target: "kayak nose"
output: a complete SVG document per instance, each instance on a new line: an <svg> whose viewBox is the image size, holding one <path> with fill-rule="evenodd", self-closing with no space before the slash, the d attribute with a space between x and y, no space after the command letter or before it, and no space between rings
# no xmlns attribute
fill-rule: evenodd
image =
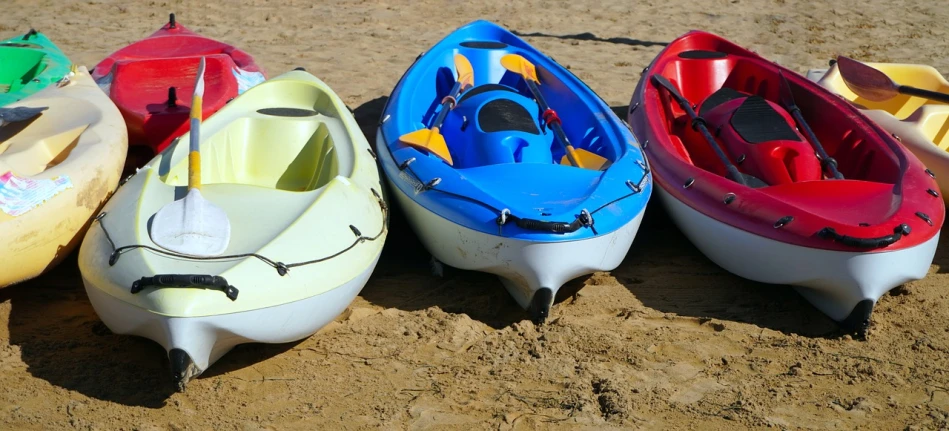
<svg viewBox="0 0 949 431"><path fill-rule="evenodd" d="M182 392L184 391L188 382L193 378L198 376L201 372L196 365L188 353L181 349L176 348L171 350L168 354L173 382L177 391Z"/></svg>

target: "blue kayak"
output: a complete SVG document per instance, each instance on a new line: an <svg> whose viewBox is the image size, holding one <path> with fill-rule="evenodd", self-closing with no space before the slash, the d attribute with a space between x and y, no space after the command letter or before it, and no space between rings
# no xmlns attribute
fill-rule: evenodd
<svg viewBox="0 0 949 431"><path fill-rule="evenodd" d="M477 21L456 30L415 61L392 92L382 115L376 142L378 155L393 192L414 230L435 259L451 266L497 274L521 306L530 310L536 321L545 319L557 290L568 280L594 272L614 269L623 260L637 232L652 189L651 176L641 148L630 130L593 91L563 67L507 30L487 21Z"/></svg>

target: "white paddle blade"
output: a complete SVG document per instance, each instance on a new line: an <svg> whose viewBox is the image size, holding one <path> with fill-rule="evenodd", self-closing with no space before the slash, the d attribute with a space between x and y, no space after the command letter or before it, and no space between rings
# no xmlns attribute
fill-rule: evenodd
<svg viewBox="0 0 949 431"><path fill-rule="evenodd" d="M151 238L155 244L168 250L190 256L205 257L221 255L228 247L230 235L230 223L224 211L202 197L199 189L190 189L185 198L166 205L155 214L150 231Z"/></svg>

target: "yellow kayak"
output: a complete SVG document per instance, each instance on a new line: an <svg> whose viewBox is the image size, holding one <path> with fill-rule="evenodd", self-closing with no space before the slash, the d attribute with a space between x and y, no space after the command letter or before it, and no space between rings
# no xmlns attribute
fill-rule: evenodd
<svg viewBox="0 0 949 431"><path fill-rule="evenodd" d="M127 134L123 118L113 103L98 87L84 67L69 74L66 78L22 100L0 108L0 287L31 279L53 267L72 251L80 241L91 218L117 187L127 151Z"/></svg>
<svg viewBox="0 0 949 431"><path fill-rule="evenodd" d="M157 211L187 193L189 133L182 136L134 175L112 198L89 231L80 250L79 263L86 290L98 315L113 332L147 337L161 344L168 352L174 381L179 390L235 345L248 342L284 343L308 337L343 312L367 281L380 256L387 231L387 214L374 155L348 108L328 86L305 71L292 71L253 87L203 122L200 128L202 196L225 212L231 226L228 247L220 257L188 257L160 247L150 239L150 225Z"/></svg>
<svg viewBox="0 0 949 431"><path fill-rule="evenodd" d="M935 176L945 199L949 188L949 129L949 105L903 94L883 102L875 102L859 97L848 88L841 77L835 64L827 72L818 82L824 87L842 96L862 108L865 114L889 132L895 134L903 144L920 159ZM880 63L866 63L886 74L896 83L949 94L949 83L935 68L924 65Z"/></svg>

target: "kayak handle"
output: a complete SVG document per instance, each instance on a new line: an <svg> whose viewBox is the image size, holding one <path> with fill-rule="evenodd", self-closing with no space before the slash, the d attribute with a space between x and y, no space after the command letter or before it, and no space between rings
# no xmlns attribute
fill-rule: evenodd
<svg viewBox="0 0 949 431"><path fill-rule="evenodd" d="M593 224L592 216L585 210L571 223L563 222L546 221L534 219L517 217L509 213L509 211L502 211L502 215L498 217L497 222L499 225L503 225L509 220L514 221L515 225L523 229L549 232L554 233L571 233L577 231L582 227L587 226L592 228Z"/></svg>
<svg viewBox="0 0 949 431"><path fill-rule="evenodd" d="M873 238L860 238L838 234L832 227L826 227L817 233L818 237L831 240L848 246L860 248L880 248L888 246L900 240L904 235L908 235L912 229L906 224L901 224L894 229L894 233L889 235Z"/></svg>
<svg viewBox="0 0 949 431"><path fill-rule="evenodd" d="M233 301L236 300L239 292L237 288L229 284L225 278L220 276L183 274L159 274L151 277L144 277L132 283L130 293L136 294L148 287L163 288L195 288L219 290L225 293L227 297Z"/></svg>

